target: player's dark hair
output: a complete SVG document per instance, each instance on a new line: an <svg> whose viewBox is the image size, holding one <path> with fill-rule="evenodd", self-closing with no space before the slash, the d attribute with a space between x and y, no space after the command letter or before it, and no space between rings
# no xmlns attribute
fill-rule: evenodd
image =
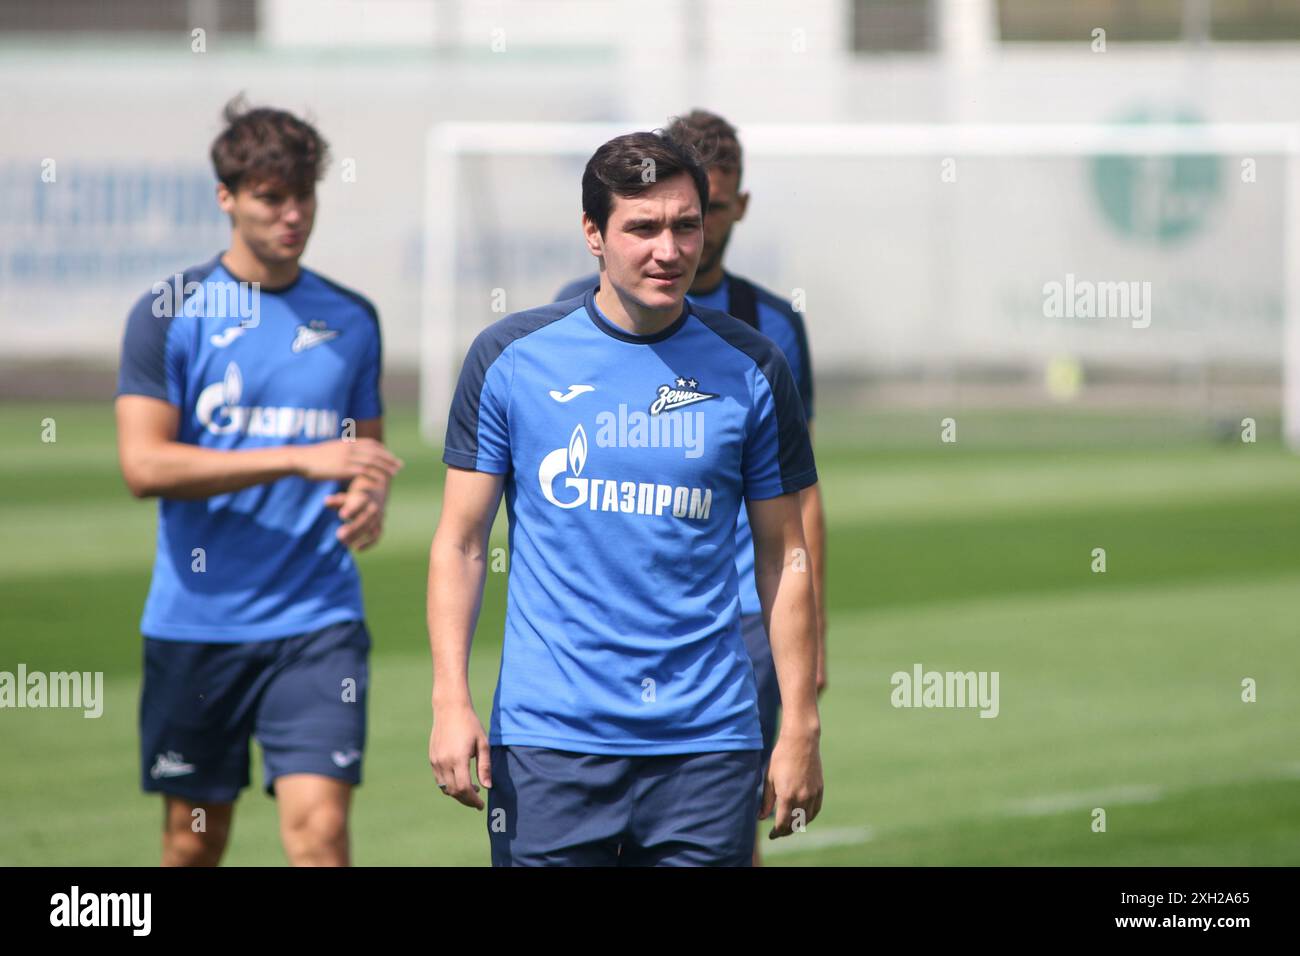
<svg viewBox="0 0 1300 956"><path fill-rule="evenodd" d="M736 129L721 116L698 108L683 116L671 118L667 133L670 138L693 147L707 169L717 168L728 172L734 171L739 181L743 170L742 150Z"/></svg>
<svg viewBox="0 0 1300 956"><path fill-rule="evenodd" d="M613 205L613 196L633 197L645 192L657 183L683 172L689 173L697 188L702 216L707 208L709 194L707 174L697 155L690 146L670 138L658 130L653 132L638 132L617 137L600 146L586 164L582 180L582 209L603 237Z"/></svg>
<svg viewBox="0 0 1300 956"><path fill-rule="evenodd" d="M242 93L228 102L222 113L227 127L214 139L210 154L217 179L234 193L243 182L271 181L283 184L298 194L307 194L322 177L328 161L328 144L312 125L283 110L268 108L247 108Z"/></svg>

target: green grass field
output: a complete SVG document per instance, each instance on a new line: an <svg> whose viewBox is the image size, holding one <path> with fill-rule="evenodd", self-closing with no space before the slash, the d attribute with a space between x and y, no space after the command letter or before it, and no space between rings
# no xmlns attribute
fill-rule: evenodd
<svg viewBox="0 0 1300 956"><path fill-rule="evenodd" d="M1114 414L972 413L959 415L959 442L940 445L937 414L824 415L818 426L818 456L830 526L830 687L822 702L826 797L822 815L802 834L765 846L769 863L802 865L925 864L1239 865L1300 864L1300 461L1281 450L1273 422L1257 444L1210 444L1176 422ZM104 671L106 704L99 720L66 710L0 710L0 864L111 865L156 863L161 801L139 792L135 726L140 674L139 616L149 581L156 506L131 499L117 474L110 406L37 404L0 406L0 527L0 669ZM439 511L442 465L418 440L413 415L390 415L391 442L408 464L396 485L385 541L361 560L374 647L367 771L354 808L354 854L358 864L487 865L485 818L437 794L427 762L430 668L423 617L428 545ZM889 676L920 662L926 669L1000 672L1000 715L982 720L975 710L894 709ZM281 864L273 802L262 794L256 754L253 785L237 808L228 864ZM486 724L499 658L506 576L492 574L470 669L479 711ZM41 443L41 419L57 422L57 442ZM1089 570L1096 547L1107 549L1107 573ZM1243 678L1257 681L1257 702L1241 701ZM1106 833L1091 831L1094 807L1107 811ZM504 515L494 534L504 545Z"/></svg>

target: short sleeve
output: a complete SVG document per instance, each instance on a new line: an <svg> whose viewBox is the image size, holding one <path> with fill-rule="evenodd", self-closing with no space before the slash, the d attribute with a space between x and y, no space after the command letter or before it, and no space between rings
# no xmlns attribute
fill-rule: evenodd
<svg viewBox="0 0 1300 956"><path fill-rule="evenodd" d="M167 401L179 406L182 398L183 368L184 357L174 343L169 348L169 333L173 320L169 315L155 315L152 304L157 298L152 295L144 295L129 312L122 344L117 390L116 395L142 395Z"/></svg>
<svg viewBox="0 0 1300 956"><path fill-rule="evenodd" d="M795 313L792 324L794 328L797 345L797 356L790 359L790 363L807 422L813 421L814 390L810 349L805 324L801 316Z"/></svg>
<svg viewBox="0 0 1300 956"><path fill-rule="evenodd" d="M512 468L508 413L512 358L489 329L479 335L471 347L462 368L449 413L443 461L452 466L496 474L505 474Z"/></svg>
<svg viewBox="0 0 1300 956"><path fill-rule="evenodd" d="M754 501L796 492L817 482L816 470L801 399L788 364L778 348L770 348L753 372L753 402L749 416L742 463L745 497Z"/></svg>
<svg viewBox="0 0 1300 956"><path fill-rule="evenodd" d="M380 328L377 315L373 315L373 322L369 324L370 333L363 365L356 378L349 401L348 416L357 421L363 421L383 416L383 405L380 385L382 373L382 345Z"/></svg>
<svg viewBox="0 0 1300 956"><path fill-rule="evenodd" d="M761 330L771 338L782 350L792 373L806 420L810 422L813 417L813 380L810 351L805 323L800 313L786 305L779 309L766 302L760 305L761 316Z"/></svg>

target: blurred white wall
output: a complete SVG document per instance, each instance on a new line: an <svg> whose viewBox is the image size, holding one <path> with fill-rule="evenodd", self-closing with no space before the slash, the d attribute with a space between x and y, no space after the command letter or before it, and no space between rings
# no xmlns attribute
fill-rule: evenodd
<svg viewBox="0 0 1300 956"><path fill-rule="evenodd" d="M191 39L125 46L91 39L29 48L0 43L0 316L5 355L115 356L127 307L155 281L220 250L227 229L214 207L206 154L225 99L242 89L254 103L277 105L312 116L332 145L334 161L320 191L320 214L306 263L373 298L381 309L390 366L414 366L418 352L426 130L440 121L605 120L667 116L699 105L714 109L742 127L754 122L1103 122L1143 112L1221 122L1294 121L1300 96L1300 54L1295 47L1111 45L1104 54L1076 45L966 46L960 65L927 53L863 57L849 53L847 6L841 2L670 0L652 5L579 1L461 4L357 3L270 0L262 6L262 40L253 47L216 36L204 52L193 52ZM928 322L941 309L988 352L1007 345L962 316L982 259L1007 242L987 191L958 220L917 219L898 243L876 241L835 267L841 288L809 298L819 369L859 364L870 339L876 360L907 362L935 336ZM801 209L842 217L847 189L866 197L862 208L907 226L907 208L920 208L935 176L926 171L855 181L811 175L804 196L773 195L781 179L754 168L755 212L734 243L734 265L776 288L835 285L815 234L785 248L774 238ZM1235 231L1239 262L1224 263L1222 233L1193 260L1210 280L1217 261L1232 280L1216 291L1245 299L1266 327L1279 308L1266 289L1279 275L1280 184L1263 182L1249 195L1223 194L1218 223ZM985 180L1009 205L1053 200L1052 174L1018 177L1006 170ZM1061 238L1020 237L1039 257L1024 282L1029 294L1049 278L1063 278L1071 260L1050 254ZM1100 231L1098 204L1085 175L1077 174L1054 201ZM1127 248L1158 263L1155 253L1112 237L1097 258L1124 279ZM943 288L942 256L970 259L965 288ZM521 231L546 232L525 203L512 211ZM878 288L877 298L831 309L863 287ZM568 194L575 223L580 206L576 175ZM49 159L58 173L53 183L41 180ZM574 262L585 266L573 226ZM1266 334L1245 347L1259 357ZM361 41L341 49L341 35Z"/></svg>

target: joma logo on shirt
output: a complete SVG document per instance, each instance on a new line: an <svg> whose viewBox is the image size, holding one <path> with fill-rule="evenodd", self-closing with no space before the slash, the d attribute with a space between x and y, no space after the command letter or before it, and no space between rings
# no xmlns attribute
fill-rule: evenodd
<svg viewBox="0 0 1300 956"><path fill-rule="evenodd" d="M701 521L707 520L711 511L712 489L581 476L586 461L588 446L585 432L580 424L575 427L567 448L555 449L546 455L539 468L539 481L542 492L547 501L560 508L570 510L586 505L590 510L662 517L666 512L675 517ZM555 494L556 479L567 472L571 475L564 478L563 486L576 494L571 500L563 501Z"/></svg>
<svg viewBox="0 0 1300 956"><path fill-rule="evenodd" d="M196 404L196 418L212 434L240 434L279 438L303 437L313 439L338 437L338 413L332 409L307 409L289 406L242 406L238 404L242 389L242 376L236 363L231 362L227 367L222 381L208 386L199 394Z"/></svg>

